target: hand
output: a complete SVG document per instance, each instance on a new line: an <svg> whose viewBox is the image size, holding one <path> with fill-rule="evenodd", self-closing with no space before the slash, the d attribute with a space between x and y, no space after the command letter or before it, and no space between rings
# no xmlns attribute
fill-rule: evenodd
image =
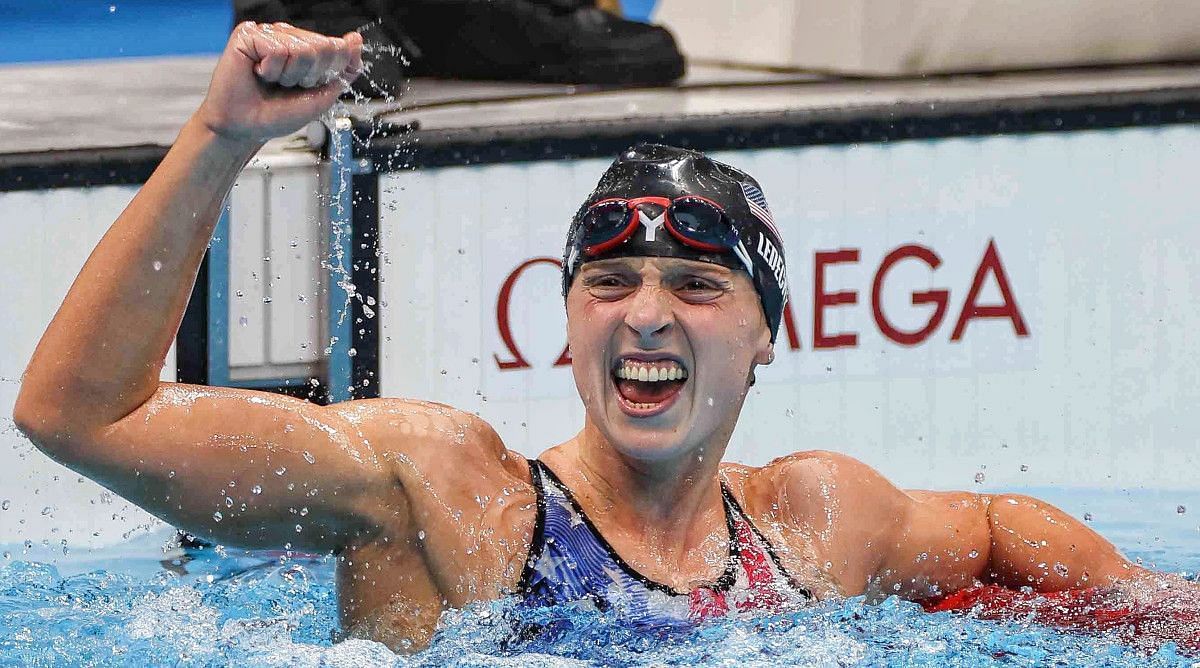
<svg viewBox="0 0 1200 668"><path fill-rule="evenodd" d="M259 142L295 131L324 113L362 70L362 37L354 31L341 37L329 37L297 28L285 23L263 24L244 22L236 27L215 69L206 98L197 113L198 120L219 136L237 141Z"/></svg>

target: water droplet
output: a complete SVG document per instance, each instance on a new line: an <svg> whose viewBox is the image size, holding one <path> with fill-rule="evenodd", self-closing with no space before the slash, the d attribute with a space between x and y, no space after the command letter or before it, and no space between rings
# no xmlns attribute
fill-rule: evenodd
<svg viewBox="0 0 1200 668"><path fill-rule="evenodd" d="M221 512L217 511L218 512L214 512L213 517L214 521L219 522L222 520L223 516Z"/></svg>
<svg viewBox="0 0 1200 668"><path fill-rule="evenodd" d="M310 464L315 464L315 458L309 451L305 450L302 455L305 461Z"/></svg>
<svg viewBox="0 0 1200 668"><path fill-rule="evenodd" d="M1029 466L1024 464L1020 465L1019 470L1022 472L1026 472L1029 470Z"/></svg>
<svg viewBox="0 0 1200 668"><path fill-rule="evenodd" d="M160 271L162 268L163 264L160 260L156 260L152 262L152 266L155 271Z"/></svg>
<svg viewBox="0 0 1200 668"><path fill-rule="evenodd" d="M1083 517L1084 521L1089 522L1093 521L1093 516L1090 512L1083 514Z"/></svg>
<svg viewBox="0 0 1200 668"><path fill-rule="evenodd" d="M232 499L233 498L227 497L226 496L225 501L226 506L231 508L232 507L234 503Z"/></svg>
<svg viewBox="0 0 1200 668"><path fill-rule="evenodd" d="M978 484L982 484L985 480L985 474L981 472L977 472L974 477L974 481Z"/></svg>
<svg viewBox="0 0 1200 668"><path fill-rule="evenodd" d="M270 296L266 296L262 298L262 302L265 304L269 304L272 302L272 298Z"/></svg>
<svg viewBox="0 0 1200 668"><path fill-rule="evenodd" d="M248 317L244 316L239 317L239 325L244 327L248 325Z"/></svg>
<svg viewBox="0 0 1200 668"><path fill-rule="evenodd" d="M261 494L262 490L261 486L256 484L251 489L252 494L258 495Z"/></svg>
<svg viewBox="0 0 1200 668"><path fill-rule="evenodd" d="M299 513L301 516L305 516L309 513L309 509L306 507L302 507Z"/></svg>
<svg viewBox="0 0 1200 668"><path fill-rule="evenodd" d="M108 9L110 13L114 13L117 11L117 7L114 5L110 5Z"/></svg>
<svg viewBox="0 0 1200 668"><path fill-rule="evenodd" d="M9 509L11 505L11 501L9 499L5 499L0 505L0 510L5 510L5 511Z"/></svg>
<svg viewBox="0 0 1200 668"><path fill-rule="evenodd" d="M46 516L50 515L53 511L52 507L48 506L45 506L41 511L41 515Z"/></svg>
<svg viewBox="0 0 1200 668"><path fill-rule="evenodd" d="M298 533L302 531L302 526L298 524L296 525L295 526L295 531Z"/></svg>
<svg viewBox="0 0 1200 668"><path fill-rule="evenodd" d="M239 298L244 296L244 292L241 290L237 290L236 289L235 294Z"/></svg>
<svg viewBox="0 0 1200 668"><path fill-rule="evenodd" d="M1069 569L1063 564L1059 562L1054 562L1053 569L1059 576L1064 577L1068 577L1069 573Z"/></svg>
<svg viewBox="0 0 1200 668"><path fill-rule="evenodd" d="M286 473L287 469L286 467L281 467L275 470L275 474L278 476L282 476Z"/></svg>
<svg viewBox="0 0 1200 668"><path fill-rule="evenodd" d="M176 475L176 471L172 470L170 470L168 476L168 478L174 478Z"/></svg>
<svg viewBox="0 0 1200 668"><path fill-rule="evenodd" d="M971 550L968 554L968 558L974 559L979 557L979 552L976 550Z"/></svg>
<svg viewBox="0 0 1200 668"><path fill-rule="evenodd" d="M1176 512L1181 515L1186 513L1187 511L1186 507L1183 505L1178 505L1176 509Z"/></svg>

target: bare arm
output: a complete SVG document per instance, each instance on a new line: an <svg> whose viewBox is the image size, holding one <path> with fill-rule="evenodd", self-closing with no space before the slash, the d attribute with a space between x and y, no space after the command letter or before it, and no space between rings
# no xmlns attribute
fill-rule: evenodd
<svg viewBox="0 0 1200 668"><path fill-rule="evenodd" d="M1012 495L982 495L966 492L902 491L864 463L837 453L818 452L798 456L789 463L784 490L795 522L811 527L810 534L826 536L821 547L830 557L830 574L847 594L890 595L921 599L962 589L978 582L993 583L1012 588L1027 587L1044 592L1087 586L1107 585L1156 574L1129 563L1109 542L1080 522L1047 503L1027 497ZM821 522L829 523L822 533Z"/></svg>
<svg viewBox="0 0 1200 668"><path fill-rule="evenodd" d="M364 495L392 489L389 468L370 450L369 443L334 410L262 393L159 383L163 359L175 335L222 202L240 169L268 138L294 130L329 108L343 87L331 74L355 75L360 67L361 37L326 38L286 26L239 25L219 61L206 100L184 128L160 166L93 251L40 342L26 372L14 413L16 423L40 449L168 520L240 544L282 544L330 549L343 545L349 536L371 531L373 522L362 511Z"/></svg>
<svg viewBox="0 0 1200 668"><path fill-rule="evenodd" d="M982 495L963 492L910 491L897 502L905 517L893 547L885 554L876 575L882 584L900 588L907 596L918 599L954 591L976 582L991 583L1014 589L1028 587L1040 593L1084 587L1109 586L1136 578L1156 575L1127 561L1110 542L1077 520L1046 502L1020 495Z"/></svg>

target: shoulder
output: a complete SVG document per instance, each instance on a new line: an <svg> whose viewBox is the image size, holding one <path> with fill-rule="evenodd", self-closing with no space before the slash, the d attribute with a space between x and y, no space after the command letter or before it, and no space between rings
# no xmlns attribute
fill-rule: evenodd
<svg viewBox="0 0 1200 668"><path fill-rule="evenodd" d="M401 469L414 469L428 476L430 467L452 469L457 466L481 467L510 472L522 478L529 476L524 458L506 448L501 437L489 423L478 415L435 402L397 398L382 398L349 402L332 407L377 455L399 465Z"/></svg>
<svg viewBox="0 0 1200 668"><path fill-rule="evenodd" d="M892 516L913 500L873 468L852 456L832 451L814 450L793 453L776 459L760 468L730 464L723 467L723 473L732 487L736 487L750 507L763 508L765 504L773 509L779 520L791 523L806 524L816 518L828 518L831 512L853 508L856 514L885 514Z"/></svg>

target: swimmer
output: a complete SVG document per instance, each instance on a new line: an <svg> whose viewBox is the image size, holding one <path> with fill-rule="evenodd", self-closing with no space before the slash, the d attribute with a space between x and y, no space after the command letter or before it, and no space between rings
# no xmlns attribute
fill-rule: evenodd
<svg viewBox="0 0 1200 668"><path fill-rule="evenodd" d="M751 176L692 151L643 144L620 154L570 223L562 276L573 376L587 415L578 434L530 461L510 450L483 419L449 406L385 397L323 406L256 391L159 382L160 368L172 344L225 197L242 168L268 138L295 131L328 109L361 68L361 36L324 37L287 25L238 25L216 67L209 91L156 171L98 244L47 329L24 375L14 417L18 426L42 451L178 527L226 545L336 553L340 622L346 632L410 651L427 645L443 610L513 594L536 605L584 600L641 624L678 624L738 610L771 610L813 599L858 595L928 600L980 585L1052 591L1146 581L1179 591L1195 585L1130 564L1101 536L1047 503L1021 496L900 490L867 465L835 452L798 452L759 468L721 461L758 367L770 364L787 294L781 239Z"/></svg>

